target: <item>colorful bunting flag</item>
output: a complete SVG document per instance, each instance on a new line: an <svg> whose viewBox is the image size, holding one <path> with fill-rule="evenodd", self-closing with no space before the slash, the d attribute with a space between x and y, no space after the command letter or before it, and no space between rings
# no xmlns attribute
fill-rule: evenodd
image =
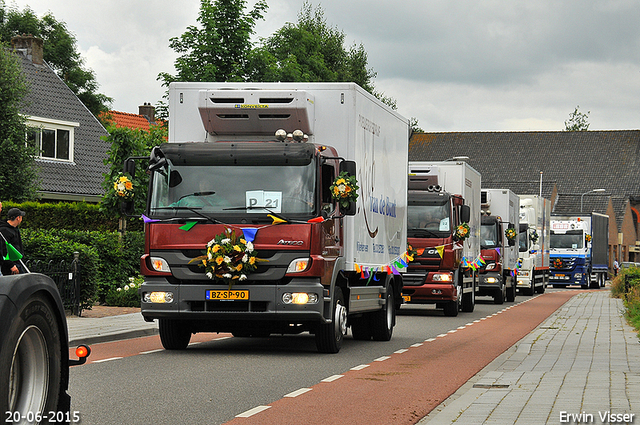
<svg viewBox="0 0 640 425"><path fill-rule="evenodd" d="M272 225L283 223L287 223L287 220L274 216L275 215L268 214L268 218L269 217L273 220Z"/></svg>
<svg viewBox="0 0 640 425"><path fill-rule="evenodd" d="M148 223L157 222L161 220L153 219L152 219L143 214L142 213L141 217L144 223Z"/></svg>
<svg viewBox="0 0 640 425"><path fill-rule="evenodd" d="M18 261L22 259L23 255L14 247L9 243L7 241L6 243L7 250L7 254L4 258L4 260L13 261Z"/></svg>
<svg viewBox="0 0 640 425"><path fill-rule="evenodd" d="M248 242L253 242L255 239L256 233L257 235L258 228L241 228L242 231L244 235L244 239Z"/></svg>
<svg viewBox="0 0 640 425"><path fill-rule="evenodd" d="M189 221L184 225L178 228L185 231L188 231L192 229L198 222L196 221Z"/></svg>

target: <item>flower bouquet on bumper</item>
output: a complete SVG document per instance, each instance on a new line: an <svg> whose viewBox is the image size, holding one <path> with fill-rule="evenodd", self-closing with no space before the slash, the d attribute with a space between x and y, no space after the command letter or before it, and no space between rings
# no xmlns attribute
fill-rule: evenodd
<svg viewBox="0 0 640 425"><path fill-rule="evenodd" d="M205 273L208 278L212 280L221 280L228 284L230 289L237 282L246 280L248 275L252 272L256 270L256 262L261 261L257 257L257 252L254 248L252 243L245 240L242 233L236 234L236 230L226 229L224 233L217 235L207 244L206 253L203 255L192 259L189 263L199 263L200 266L205 268Z"/></svg>

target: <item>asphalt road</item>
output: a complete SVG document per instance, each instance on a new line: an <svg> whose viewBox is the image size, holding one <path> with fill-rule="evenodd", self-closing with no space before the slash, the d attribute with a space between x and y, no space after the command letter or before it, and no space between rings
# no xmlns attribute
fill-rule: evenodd
<svg viewBox="0 0 640 425"><path fill-rule="evenodd" d="M445 317L431 306L403 306L399 313L393 337L390 342L356 341L348 335L340 352L334 355L318 354L313 336L306 334L295 336L274 336L267 338L235 338L220 334L198 334L192 338L193 344L183 352L163 351L158 336L94 345L90 363L70 369L70 393L72 397L72 411L79 411L82 424L123 424L140 423L163 424L196 423L221 424L232 420L238 415L305 391L321 383L337 380L353 368L375 366L384 376L387 360L396 353L402 353L429 340L456 330L530 298L519 294L515 302L496 306L489 297L478 297L474 313L461 313L456 317ZM481 323L496 327L488 332L500 333L518 318L517 311L525 311L525 305L518 309L509 309L509 321L487 320ZM329 409L348 409L348 403L337 403L343 405L325 407ZM463 365L466 359L460 358L455 361Z"/></svg>

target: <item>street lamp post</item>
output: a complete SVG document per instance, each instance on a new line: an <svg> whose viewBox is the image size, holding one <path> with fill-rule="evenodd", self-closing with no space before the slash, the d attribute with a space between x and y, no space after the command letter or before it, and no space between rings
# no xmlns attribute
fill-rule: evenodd
<svg viewBox="0 0 640 425"><path fill-rule="evenodd" d="M603 189L593 189L589 191L582 194L581 195L581 204L580 211L582 214L583 208L583 197L587 194L595 192L604 192L607 190Z"/></svg>

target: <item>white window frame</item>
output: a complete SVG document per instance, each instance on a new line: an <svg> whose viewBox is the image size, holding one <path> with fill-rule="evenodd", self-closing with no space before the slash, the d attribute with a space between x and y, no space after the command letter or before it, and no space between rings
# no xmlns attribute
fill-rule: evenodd
<svg viewBox="0 0 640 425"><path fill-rule="evenodd" d="M77 122L72 122L47 118L37 117L30 116L32 117L27 117L27 126L41 131L44 130L51 130L55 131L56 137L56 141L55 145L57 150L57 130L65 130L69 132L69 159L62 159L54 157L50 157L42 156L42 139L40 138L39 146L37 146L38 150L36 157L43 160L70 163L74 162L74 137L75 129L81 125Z"/></svg>

